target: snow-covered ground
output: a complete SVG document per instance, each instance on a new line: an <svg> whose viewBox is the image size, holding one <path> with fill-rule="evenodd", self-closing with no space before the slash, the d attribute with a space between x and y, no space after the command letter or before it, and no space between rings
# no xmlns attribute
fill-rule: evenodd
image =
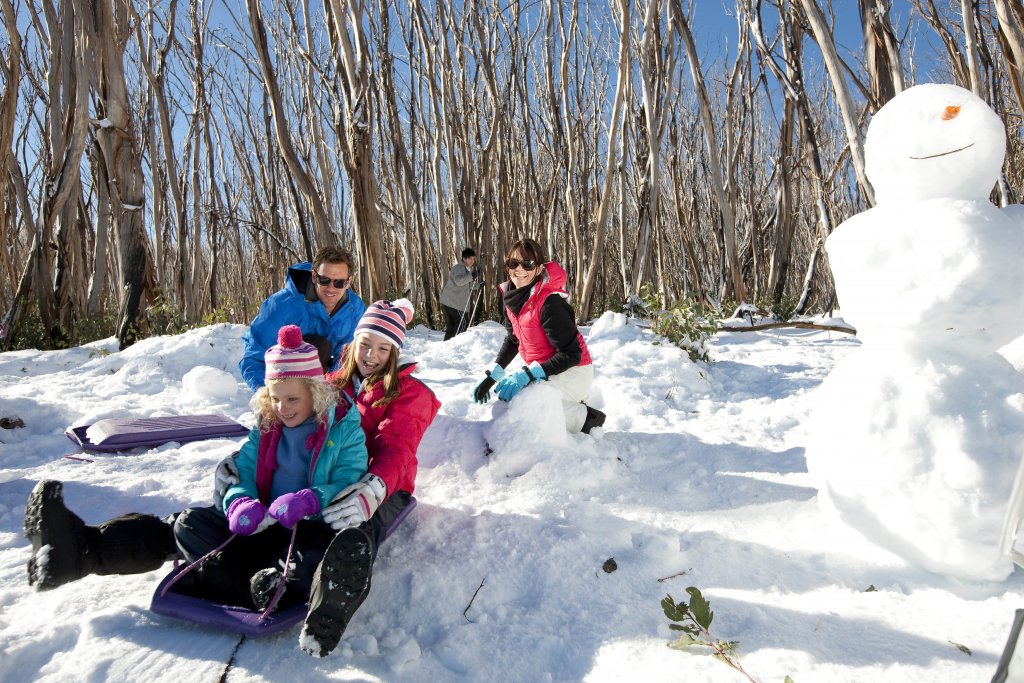
<svg viewBox="0 0 1024 683"><path fill-rule="evenodd" d="M469 391L494 358L503 330L488 322L444 344L440 333L417 327L408 335L406 355L419 359L419 374L444 403L421 448L416 510L381 549L371 592L335 653L319 661L297 650L298 627L271 638L242 641L226 676L227 681L340 680L383 681L737 681L746 679L703 651L681 652L665 646L673 638L659 604L666 593L683 600L688 586L700 587L715 613L712 635L737 642L741 665L758 681L962 681L991 679L1024 590L1021 570L999 583L963 583L910 566L820 513L803 455L816 388L838 360L859 344L853 335L799 329L720 333L711 348L714 364L694 366L682 351L610 313L584 330L598 370L593 403L609 415L602 435L563 435L550 415L557 401L543 392L524 392L492 423L491 407L472 404ZM132 576L93 576L49 592L38 593L26 584L29 545L22 535L24 501L38 479L63 479L68 505L91 524L131 510L165 514L210 501L213 466L239 442L220 439L118 455L76 454L92 462L60 457L75 452L63 429L109 417L221 412L251 425L247 392L237 372L243 326L217 325L175 336L147 339L120 353L113 339L57 352L22 351L0 354L0 416L19 416L26 427L0 431L0 675L2 681L218 681L240 638L152 614L147 607L162 571ZM616 571L602 569L614 557Z"/></svg>

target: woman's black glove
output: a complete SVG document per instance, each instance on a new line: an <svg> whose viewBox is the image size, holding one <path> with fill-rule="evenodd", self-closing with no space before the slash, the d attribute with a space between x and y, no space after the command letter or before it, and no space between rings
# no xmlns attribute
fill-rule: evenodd
<svg viewBox="0 0 1024 683"><path fill-rule="evenodd" d="M504 369L500 365L496 364L493 368L485 372L486 377L477 384L473 391L473 400L479 404L484 404L490 400L490 390L498 381L504 377L505 373Z"/></svg>

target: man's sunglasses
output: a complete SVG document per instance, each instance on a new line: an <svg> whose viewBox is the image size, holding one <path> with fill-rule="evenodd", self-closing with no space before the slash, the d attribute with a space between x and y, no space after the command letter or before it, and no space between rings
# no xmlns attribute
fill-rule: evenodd
<svg viewBox="0 0 1024 683"><path fill-rule="evenodd" d="M505 267L509 270L515 270L517 267L522 266L524 270L532 270L537 267L538 264L532 260L519 260L512 258L510 258L505 261Z"/></svg>
<svg viewBox="0 0 1024 683"><path fill-rule="evenodd" d="M334 279L318 274L315 277L317 283L321 286L325 286L332 284L337 289L344 289L347 285L350 279Z"/></svg>

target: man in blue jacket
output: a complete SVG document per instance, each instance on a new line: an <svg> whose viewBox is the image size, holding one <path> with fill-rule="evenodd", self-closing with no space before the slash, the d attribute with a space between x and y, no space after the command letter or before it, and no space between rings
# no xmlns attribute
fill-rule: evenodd
<svg viewBox="0 0 1024 683"><path fill-rule="evenodd" d="M349 251L338 246L321 248L314 256L313 262L298 263L288 269L285 287L267 298L243 338L244 352L239 367L242 377L253 391L265 384L264 353L277 342L278 330L285 325L292 324L299 326L304 335L316 334L324 337L331 343L333 354L331 369L335 368L341 356L342 348L352 340L354 329L366 307L360 297L350 289L355 260Z"/></svg>

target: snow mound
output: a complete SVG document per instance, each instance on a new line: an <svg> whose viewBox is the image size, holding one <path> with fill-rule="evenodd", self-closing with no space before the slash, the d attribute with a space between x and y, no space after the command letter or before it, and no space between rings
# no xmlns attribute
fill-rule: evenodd
<svg viewBox="0 0 1024 683"><path fill-rule="evenodd" d="M233 398L237 392L239 386L237 381L230 373L209 366L201 365L190 369L182 378L183 389L188 393L199 399L213 401L228 400Z"/></svg>

